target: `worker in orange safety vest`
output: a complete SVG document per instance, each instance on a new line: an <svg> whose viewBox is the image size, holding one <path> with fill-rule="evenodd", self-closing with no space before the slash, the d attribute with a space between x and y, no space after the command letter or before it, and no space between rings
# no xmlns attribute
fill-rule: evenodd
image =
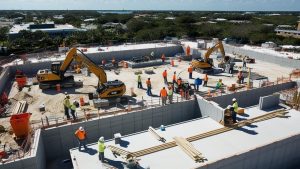
<svg viewBox="0 0 300 169"><path fill-rule="evenodd" d="M164 54L162 54L161 59L164 64L165 62L165 60L166 58Z"/></svg>
<svg viewBox="0 0 300 169"><path fill-rule="evenodd" d="M188 69L189 77L189 79L192 79L193 67L191 65Z"/></svg>
<svg viewBox="0 0 300 169"><path fill-rule="evenodd" d="M167 84L168 84L167 77L167 70L164 70L163 74L162 75L164 79L164 83Z"/></svg>
<svg viewBox="0 0 300 169"><path fill-rule="evenodd" d="M163 87L160 92L160 96L162 100L162 105L166 105L167 97L168 93L167 95L167 89L166 91L165 87Z"/></svg>
<svg viewBox="0 0 300 169"><path fill-rule="evenodd" d="M152 89L150 78L148 78L147 82L146 80L147 91L147 95L150 96L152 95L151 89Z"/></svg>
<svg viewBox="0 0 300 169"><path fill-rule="evenodd" d="M79 151L81 151L81 146L83 146L85 150L87 150L86 141L86 133L83 127L79 127L79 128L80 129L76 130L75 135L78 141L79 145Z"/></svg>

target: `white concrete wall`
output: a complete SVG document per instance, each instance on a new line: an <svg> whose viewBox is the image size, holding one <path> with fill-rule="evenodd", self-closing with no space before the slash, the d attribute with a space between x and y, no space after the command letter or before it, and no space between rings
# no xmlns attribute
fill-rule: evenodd
<svg viewBox="0 0 300 169"><path fill-rule="evenodd" d="M215 121L220 122L224 120L224 109L222 108L216 103L212 101L208 101L201 97L202 96L197 96L197 100L200 111L200 117L204 117L206 116L210 117L215 120Z"/></svg>

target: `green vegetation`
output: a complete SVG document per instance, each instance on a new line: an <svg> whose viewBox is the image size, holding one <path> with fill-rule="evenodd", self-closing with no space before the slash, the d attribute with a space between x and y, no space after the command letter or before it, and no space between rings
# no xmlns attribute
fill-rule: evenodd
<svg viewBox="0 0 300 169"><path fill-rule="evenodd" d="M31 22L41 23L49 20L53 21L57 24L63 24L67 23L80 28L83 23L96 25L97 29L89 30L85 32L78 32L66 38L59 37L53 38L46 34L38 31L33 33L22 30L20 37L14 40L9 40L7 36L8 28L6 27L0 29L0 44L8 46L11 52L26 51L33 51L43 49L55 49L64 42L69 46L77 44L98 44L103 45L130 42L137 42L157 40L161 40L168 36L173 37L194 39L199 38L207 39L216 38L222 39L227 38L233 39L238 43L244 44L248 43L254 45L258 45L267 41L272 41L278 44L300 45L300 39L287 38L276 36L274 29L279 25L293 25L295 30L300 13L281 13L281 15L269 15L266 13L250 13L250 14L222 12L142 12L136 12L132 14L102 14L95 11L23 11L19 12L15 11L0 11L0 17L11 19L21 17L23 19L16 20L15 23ZM110 22L119 23L121 25L107 28L102 25ZM63 19L54 18L55 15L62 15ZM87 22L83 20L91 18L95 19ZM217 18L223 18L227 20L223 21Z"/></svg>

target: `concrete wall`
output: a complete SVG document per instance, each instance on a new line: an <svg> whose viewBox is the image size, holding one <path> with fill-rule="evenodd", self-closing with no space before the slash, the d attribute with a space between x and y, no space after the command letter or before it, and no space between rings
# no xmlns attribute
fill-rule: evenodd
<svg viewBox="0 0 300 169"><path fill-rule="evenodd" d="M277 107L279 105L280 99L280 94L275 94L271 95L262 97L260 97L259 103L259 107L262 111L263 110L269 109L273 107Z"/></svg>
<svg viewBox="0 0 300 169"><path fill-rule="evenodd" d="M288 83L278 84L276 85L259 88L249 90L221 96L210 98L208 99L215 102L219 104L220 107L225 108L229 105L233 104L232 103L232 99L235 98L236 98L240 107L249 107L254 105L258 105L260 97L270 95L276 92L292 88L296 86L297 85L296 82L286 82Z"/></svg>
<svg viewBox="0 0 300 169"><path fill-rule="evenodd" d="M203 167L199 167L199 169L220 169L218 168L227 169L284 169L300 169L299 163L300 155L299 151L300 149L300 134L292 137L279 141L273 143L262 147L259 147L253 150L227 158L211 164L207 164L207 165Z"/></svg>
<svg viewBox="0 0 300 169"><path fill-rule="evenodd" d="M167 125L176 123L188 120L199 117L199 112L197 104L195 100L191 100L175 104L168 105L161 107L143 110L118 116L109 117L71 125L63 126L47 129L42 132L42 136L44 140L47 140L47 145L45 148L46 158L47 162L51 161L60 157L63 158L69 158L69 149L73 148L78 146L77 140L74 136L74 132L81 126L82 126L86 129L88 138L88 143L93 143L97 141L101 135L107 139L111 139L115 133L120 133L123 135L125 135L142 131L148 129L149 126L158 127L163 124L163 125Z"/></svg>
<svg viewBox="0 0 300 169"><path fill-rule="evenodd" d="M225 52L228 53L234 53L245 56L249 56L252 58L258 59L259 60L268 62L280 65L285 67L300 68L300 60L297 60L280 57L275 56L267 53L263 53L250 50L247 50L242 48L229 45L224 44Z"/></svg>
<svg viewBox="0 0 300 169"><path fill-rule="evenodd" d="M203 117L207 116L210 117L216 121L219 122L223 120L224 120L224 109L222 108L216 103L212 101L208 101L201 97L202 96L197 96L197 100L200 111L200 113L199 117Z"/></svg>
<svg viewBox="0 0 300 169"><path fill-rule="evenodd" d="M45 157L44 146L43 140L41 136L41 130L39 129L35 131L34 142L32 146L33 150L31 150L31 156L11 162L3 164L0 164L0 169L45 169L46 165Z"/></svg>
<svg viewBox="0 0 300 169"><path fill-rule="evenodd" d="M0 76L0 94L5 91L8 90L9 86L9 83L12 79L13 74L11 72L11 68L9 67L5 67L7 68L4 68Z"/></svg>

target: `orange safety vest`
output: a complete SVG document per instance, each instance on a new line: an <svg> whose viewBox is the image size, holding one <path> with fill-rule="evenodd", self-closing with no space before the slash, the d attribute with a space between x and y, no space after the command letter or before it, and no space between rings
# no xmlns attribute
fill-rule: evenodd
<svg viewBox="0 0 300 169"><path fill-rule="evenodd" d="M79 140L84 140L86 137L86 132L85 131L77 130L75 133L75 134Z"/></svg>
<svg viewBox="0 0 300 169"><path fill-rule="evenodd" d="M163 54L161 57L161 59L165 59L165 55Z"/></svg>
<svg viewBox="0 0 300 169"><path fill-rule="evenodd" d="M208 76L207 75L204 77L204 81L208 81Z"/></svg>
<svg viewBox="0 0 300 169"><path fill-rule="evenodd" d="M167 90L165 89L161 89L160 93L161 97L167 97Z"/></svg>
<svg viewBox="0 0 300 169"><path fill-rule="evenodd" d="M192 73L193 72L193 68L191 67L189 67L188 70L189 73Z"/></svg>
<svg viewBox="0 0 300 169"><path fill-rule="evenodd" d="M167 77L167 72L165 70L162 75L164 76L162 77Z"/></svg>
<svg viewBox="0 0 300 169"><path fill-rule="evenodd" d="M173 77L173 81L176 81L176 74L174 74Z"/></svg>
<svg viewBox="0 0 300 169"><path fill-rule="evenodd" d="M146 83L149 88L151 85L151 81L149 80L147 80Z"/></svg>

